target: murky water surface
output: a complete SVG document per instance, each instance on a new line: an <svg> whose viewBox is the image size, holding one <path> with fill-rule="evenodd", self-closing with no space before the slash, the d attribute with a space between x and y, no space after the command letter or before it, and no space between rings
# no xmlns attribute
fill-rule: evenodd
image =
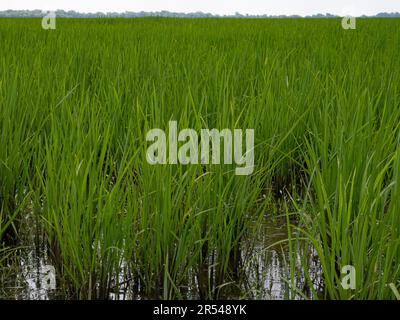
<svg viewBox="0 0 400 320"><path fill-rule="evenodd" d="M277 218L265 217L259 232L250 239L243 241L241 246L242 270L240 279L226 286L222 298L229 299L265 299L312 298L312 290L305 286L303 265L305 255L309 262L308 269L310 276L314 278L315 288L317 292L322 290L321 272L317 257L311 248L306 245L288 245L288 229L285 218ZM15 254L15 258L10 258L6 272L2 275L0 293L0 299L68 299L66 293L56 282L56 272L47 254L46 241L37 221L33 217L28 215L22 223L22 229L27 231L22 236L21 246ZM109 299L139 299L154 298L141 295L141 283L132 283L128 268L123 266L126 270L118 279L119 286L111 289L109 295ZM186 294L185 298L199 298L196 279L193 274L193 280L185 288ZM289 259L295 259L299 266L299 270L291 270L289 266ZM296 287L299 294L294 294L290 287ZM303 256L303 264L300 262Z"/></svg>

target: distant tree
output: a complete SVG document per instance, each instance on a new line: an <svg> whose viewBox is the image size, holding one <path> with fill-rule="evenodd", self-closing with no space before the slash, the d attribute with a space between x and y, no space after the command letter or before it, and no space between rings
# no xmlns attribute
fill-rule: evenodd
<svg viewBox="0 0 400 320"><path fill-rule="evenodd" d="M101 12L91 13L81 13L74 11L57 10L55 14L59 17L80 18L124 17L125 18L143 17L152 16L194 18L217 17L245 18L243 17L254 18L302 18L298 15L293 15L289 16L285 15L266 15L268 14L252 15L248 14L244 15L238 12L233 15L218 15L199 11L191 13L170 12L165 10L158 12L146 12L142 11L138 12L128 12L128 11L120 13L114 12L109 12L105 13ZM46 14L40 10L7 10L3 11L0 11L0 17L42 17ZM373 16L361 16L364 18L370 17L391 18L400 17L400 12L395 12L389 13L383 12ZM323 14L320 13L305 17L307 18L333 18L338 16L329 13Z"/></svg>

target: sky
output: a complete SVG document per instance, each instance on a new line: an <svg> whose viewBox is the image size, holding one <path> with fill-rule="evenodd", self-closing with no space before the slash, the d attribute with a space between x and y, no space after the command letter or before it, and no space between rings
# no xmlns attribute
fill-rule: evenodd
<svg viewBox="0 0 400 320"><path fill-rule="evenodd" d="M400 12L400 0L171 0L85 0L1 0L0 6L0 10L12 9L17 10L29 9L54 10L58 9L69 10L74 10L80 12L93 12L156 11L167 10L173 12L193 12L200 11L223 15L238 12L242 14L259 14L278 15L283 14L287 15L296 14L301 16L318 13L330 13L340 15L350 15L355 16L364 15L373 15L380 12Z"/></svg>

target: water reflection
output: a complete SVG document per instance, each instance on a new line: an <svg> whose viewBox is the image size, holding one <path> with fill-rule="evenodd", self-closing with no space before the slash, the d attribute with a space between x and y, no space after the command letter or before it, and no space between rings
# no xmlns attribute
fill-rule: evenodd
<svg viewBox="0 0 400 320"><path fill-rule="evenodd" d="M257 234L251 234L246 240L242 241L240 251L242 269L238 278L222 285L216 297L226 299L290 299L315 298L306 280L306 271L313 282L314 292L322 292L322 281L321 270L317 256L311 247L307 244L295 241L289 247L288 238L288 228L285 218L276 218L266 217L261 225ZM23 222L29 231L22 236L22 247L17 253L18 258L12 267L10 274L1 286L0 298L41 300L46 299L67 299L69 295L56 284L56 272L47 255L45 236L33 215L27 215ZM108 294L109 299L118 300L125 300L155 298L163 297L146 297L143 293L140 278L133 275L128 263L123 262L121 266L121 272L114 276ZM188 277L188 283L181 287L184 299L199 299L199 285L196 273L193 269ZM290 268L289 260L296 261L294 270ZM208 277L216 277L211 268L208 272ZM291 232L292 238L296 238L296 234Z"/></svg>

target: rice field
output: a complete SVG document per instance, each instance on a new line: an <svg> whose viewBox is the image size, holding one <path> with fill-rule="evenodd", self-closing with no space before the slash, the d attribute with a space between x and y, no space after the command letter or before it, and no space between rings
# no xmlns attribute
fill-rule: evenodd
<svg viewBox="0 0 400 320"><path fill-rule="evenodd" d="M0 19L0 298L27 298L11 288L26 287L27 261L35 271L44 264L54 267L56 288L45 292L46 298L89 299L269 299L396 299L400 285L400 125L400 19L357 19L357 30L343 30L340 19L202 19L138 18L134 19L57 19L57 30L42 30L40 19ZM146 133L153 128L168 129L168 121L176 121L178 129L192 128L198 132L203 128L254 129L254 169L251 175L235 175L235 164L206 163L153 165L146 160ZM350 265L355 276L350 288L343 284L343 269ZM264 293L278 281L278 296ZM276 272L266 273L271 262Z"/></svg>

